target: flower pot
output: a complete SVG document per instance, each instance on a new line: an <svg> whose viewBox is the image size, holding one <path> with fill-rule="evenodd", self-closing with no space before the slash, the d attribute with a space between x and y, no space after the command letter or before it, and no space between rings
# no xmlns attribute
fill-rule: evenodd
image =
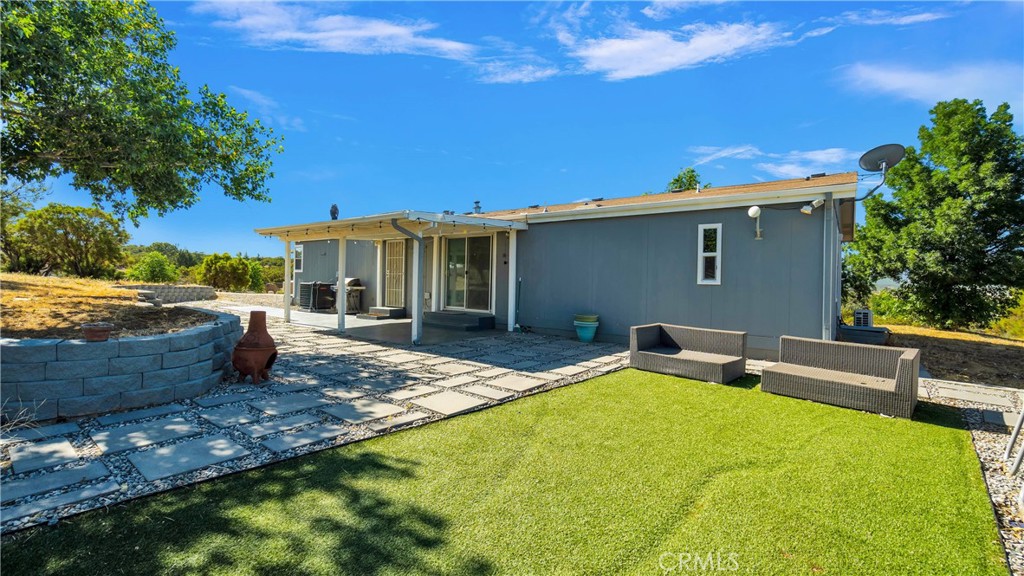
<svg viewBox="0 0 1024 576"><path fill-rule="evenodd" d="M595 314L576 314L574 320L581 322L598 322L599 315Z"/></svg>
<svg viewBox="0 0 1024 576"><path fill-rule="evenodd" d="M600 322L596 322L577 321L579 320L573 322L580 342L589 343L593 341Z"/></svg>
<svg viewBox="0 0 1024 576"><path fill-rule="evenodd" d="M96 323L86 323L80 326L85 340L91 342L98 342L107 341L111 332L116 328L112 323L104 322L98 322Z"/></svg>

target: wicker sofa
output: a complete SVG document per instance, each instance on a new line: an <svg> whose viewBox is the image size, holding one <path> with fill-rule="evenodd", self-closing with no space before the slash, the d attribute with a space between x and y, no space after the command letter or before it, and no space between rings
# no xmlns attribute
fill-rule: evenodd
<svg viewBox="0 0 1024 576"><path fill-rule="evenodd" d="M780 341L780 362L763 370L761 389L766 392L898 417L911 418L917 401L920 350L827 341L783 336Z"/></svg>
<svg viewBox="0 0 1024 576"><path fill-rule="evenodd" d="M726 383L743 376L745 372L745 355L746 333L705 329L664 324L651 324L631 327L630 340L630 366L642 370L690 378L709 382Z"/></svg>

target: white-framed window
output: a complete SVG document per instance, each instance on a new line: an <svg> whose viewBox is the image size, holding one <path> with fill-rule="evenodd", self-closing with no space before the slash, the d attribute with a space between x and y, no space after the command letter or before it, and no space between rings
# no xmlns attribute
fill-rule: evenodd
<svg viewBox="0 0 1024 576"><path fill-rule="evenodd" d="M704 285L721 285L721 266L722 224L703 224L698 226L697 253L697 283Z"/></svg>
<svg viewBox="0 0 1024 576"><path fill-rule="evenodd" d="M303 264L304 246L301 244L295 244L293 252L293 272L303 272Z"/></svg>

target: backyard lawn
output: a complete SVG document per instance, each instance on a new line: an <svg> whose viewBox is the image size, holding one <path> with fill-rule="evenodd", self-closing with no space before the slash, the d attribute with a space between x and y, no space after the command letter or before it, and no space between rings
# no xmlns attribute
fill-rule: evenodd
<svg viewBox="0 0 1024 576"><path fill-rule="evenodd" d="M595 573L662 574L665 567L692 574L695 556L707 571L756 574L1006 574L993 515L969 436L953 409L924 404L911 422L764 394L749 386L721 386L627 370L478 412L81 516L7 540L3 547L4 574L369 574L450 573L564 574Z"/></svg>

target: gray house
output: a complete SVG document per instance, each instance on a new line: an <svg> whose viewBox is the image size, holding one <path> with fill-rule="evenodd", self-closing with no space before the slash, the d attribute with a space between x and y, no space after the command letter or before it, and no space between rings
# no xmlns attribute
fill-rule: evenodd
<svg viewBox="0 0 1024 576"><path fill-rule="evenodd" d="M279 238L285 243L286 271L295 263L295 282L336 281L338 269L366 284L361 308L368 318L406 315L412 319L411 339L418 343L423 324L495 324L512 331L517 324L538 332L574 335L573 316L578 313L600 314L598 339L626 342L631 325L661 322L748 332L749 357L770 358L777 354L779 335L835 339L840 305L840 244L853 238L857 172L790 180L554 205L461 214L406 211L256 230L260 234ZM345 303L337 309L339 330L345 330Z"/></svg>

